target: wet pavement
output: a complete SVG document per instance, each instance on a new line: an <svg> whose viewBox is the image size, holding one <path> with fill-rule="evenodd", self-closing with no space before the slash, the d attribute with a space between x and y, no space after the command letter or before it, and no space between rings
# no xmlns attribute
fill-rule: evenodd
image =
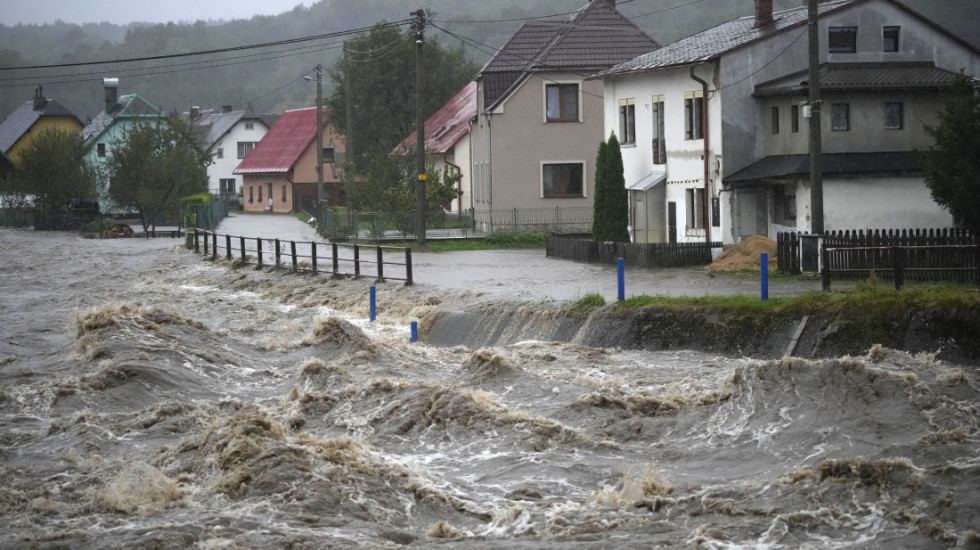
<svg viewBox="0 0 980 550"><path fill-rule="evenodd" d="M448 293L467 293L490 298L505 298L525 301L575 301L589 294L600 294L608 303L618 298L617 267L611 265L582 263L546 257L543 249L522 249L518 250L494 250L436 253L413 251L414 283L436 287ZM712 275L698 268L627 268L625 272L625 297L642 295L671 297L721 295L762 296L760 279L744 275ZM294 215L258 214L237 213L222 221L217 230L218 234L302 242L328 242L310 226L301 222ZM820 281L769 279L768 297L787 297L821 289Z"/></svg>

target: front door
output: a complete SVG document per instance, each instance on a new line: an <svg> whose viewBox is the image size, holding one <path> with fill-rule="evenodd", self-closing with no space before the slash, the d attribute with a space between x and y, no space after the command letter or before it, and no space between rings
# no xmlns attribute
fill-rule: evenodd
<svg viewBox="0 0 980 550"><path fill-rule="evenodd" d="M757 197L754 192L740 192L737 201L739 212L739 232L740 240L748 237L757 234L758 228Z"/></svg>
<svg viewBox="0 0 980 550"><path fill-rule="evenodd" d="M677 209L676 202L670 201L668 204L668 235L669 243L673 244L677 244Z"/></svg>

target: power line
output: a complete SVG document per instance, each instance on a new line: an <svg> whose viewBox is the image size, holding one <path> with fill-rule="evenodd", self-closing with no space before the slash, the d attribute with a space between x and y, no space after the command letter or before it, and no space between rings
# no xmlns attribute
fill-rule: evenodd
<svg viewBox="0 0 980 550"><path fill-rule="evenodd" d="M0 67L0 71L13 70L30 70L62 68L121 63L153 61L157 60L226 53L252 49L280 46L323 39L332 38L362 33L370 30L374 27L365 27L357 29L352 29L308 37L297 38L257 44L185 53L121 59L57 64L14 67ZM411 23L411 20L403 20L389 24L396 27Z"/></svg>

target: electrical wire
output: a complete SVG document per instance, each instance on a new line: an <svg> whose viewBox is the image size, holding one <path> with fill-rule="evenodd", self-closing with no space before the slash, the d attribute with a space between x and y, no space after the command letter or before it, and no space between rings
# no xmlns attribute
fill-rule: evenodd
<svg viewBox="0 0 980 550"><path fill-rule="evenodd" d="M13 67L0 67L0 71L17 70L33 70L63 68L120 63L153 61L158 60L233 52L260 48L273 47L330 38L359 34L370 30L375 27L366 27L357 29L352 29L307 37L297 38L257 44L201 51L134 58L57 64ZM403 20L389 24L393 26L398 27L411 23L413 20Z"/></svg>

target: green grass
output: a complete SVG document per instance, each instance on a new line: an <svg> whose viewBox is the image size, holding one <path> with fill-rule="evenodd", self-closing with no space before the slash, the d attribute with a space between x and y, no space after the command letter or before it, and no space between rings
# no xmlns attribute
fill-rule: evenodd
<svg viewBox="0 0 980 550"><path fill-rule="evenodd" d="M427 241L425 250L431 252L446 252L476 250L543 248L549 235L541 233L498 231L482 239L470 239Z"/></svg>
<svg viewBox="0 0 980 550"><path fill-rule="evenodd" d="M605 299L600 295L596 293L591 293L578 300L571 309L570 312L573 316L587 317L590 313L603 307L606 305Z"/></svg>
<svg viewBox="0 0 980 550"><path fill-rule="evenodd" d="M717 296L673 298L658 296L639 295L613 304L609 307L614 310L627 310L632 308L655 307L670 310L701 310L727 314L753 315L764 314L813 315L820 314L833 316L840 315L855 316L894 315L913 310L931 310L947 308L980 308L980 293L972 286L950 283L908 283L901 291L874 279L857 284L853 290L807 293L796 297L784 298L774 298L764 301L756 297L744 296Z"/></svg>

